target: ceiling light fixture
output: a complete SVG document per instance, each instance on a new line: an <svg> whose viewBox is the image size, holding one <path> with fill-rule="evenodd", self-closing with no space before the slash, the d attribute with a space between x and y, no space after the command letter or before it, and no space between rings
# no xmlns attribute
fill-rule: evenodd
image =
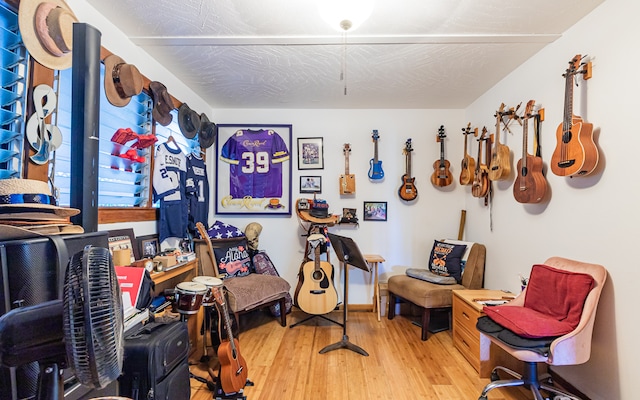
<svg viewBox="0 0 640 400"><path fill-rule="evenodd" d="M317 4L320 15L331 27L341 32L343 37L343 47L340 80L344 82L344 95L347 95L347 32L357 29L372 13L374 4L374 0L319 0Z"/></svg>

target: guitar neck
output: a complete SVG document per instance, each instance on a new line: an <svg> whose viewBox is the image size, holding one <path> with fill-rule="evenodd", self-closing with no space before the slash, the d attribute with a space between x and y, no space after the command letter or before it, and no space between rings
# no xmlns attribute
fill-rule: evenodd
<svg viewBox="0 0 640 400"><path fill-rule="evenodd" d="M563 127L563 131L566 132L570 131L572 128L573 111L572 113L573 105L573 75L572 69L566 71L565 78L565 97L564 101L565 105L564 108Z"/></svg>
<svg viewBox="0 0 640 400"><path fill-rule="evenodd" d="M378 139L374 139L374 163L377 163L378 161Z"/></svg>
<svg viewBox="0 0 640 400"><path fill-rule="evenodd" d="M229 317L226 303L223 299L224 294L222 293L222 289L214 289L220 291L219 305L221 309L220 312L223 316L225 327L230 344L233 353L233 357L236 358L237 352L233 335L231 323Z"/></svg>
<svg viewBox="0 0 640 400"><path fill-rule="evenodd" d="M445 155L444 142L444 138L441 138L440 141L440 168L444 168L445 164Z"/></svg>
<svg viewBox="0 0 640 400"><path fill-rule="evenodd" d="M349 175L349 157L348 152L345 152L345 175Z"/></svg>
<svg viewBox="0 0 640 400"><path fill-rule="evenodd" d="M407 151L406 160L406 173L408 178L411 178L411 152L409 151Z"/></svg>

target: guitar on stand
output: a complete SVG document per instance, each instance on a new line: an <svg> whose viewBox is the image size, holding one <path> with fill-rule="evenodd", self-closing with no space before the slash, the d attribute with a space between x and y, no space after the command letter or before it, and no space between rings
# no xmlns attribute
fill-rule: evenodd
<svg viewBox="0 0 640 400"><path fill-rule="evenodd" d="M501 124L505 106L503 102L495 115L496 119L496 127L494 149L492 153L490 165L489 164L488 178L492 181L507 180L511 172L510 148L500 143L500 132L502 129Z"/></svg>
<svg viewBox="0 0 640 400"><path fill-rule="evenodd" d="M220 368L218 376L218 382L221 386L221 390L227 395L241 392L247 383L248 371L246 362L240 353L239 345L239 341L233 337L233 334L222 287L212 288L212 290L218 311L223 318L218 321L224 320L224 324L226 331L228 340L221 341L217 353L220 364ZM218 331L221 332L220 326Z"/></svg>
<svg viewBox="0 0 640 400"><path fill-rule="evenodd" d="M573 89L574 77L578 74L584 74L584 80L591 79L591 62L581 64L582 57L578 53L569 63L569 67L564 74L565 80L565 98L563 122L558 126L556 134L557 138L557 145L552 156L550 166L553 173L559 176L585 176L591 174L595 169L599 160L599 154L593 138L593 124L585 122L581 117L573 114ZM579 69L582 64L583 68Z"/></svg>
<svg viewBox="0 0 640 400"><path fill-rule="evenodd" d="M329 262L320 260L321 253L320 248L326 241L325 236L321 234L313 234L308 237L307 241L314 250L314 260L308 261L302 265L299 274L299 283L295 292L295 301L299 308L307 314L318 315L326 314L334 310L338 303L337 291L334 285L334 271L333 267Z"/></svg>
<svg viewBox="0 0 640 400"><path fill-rule="evenodd" d="M374 157L370 161L370 168L368 173L368 177L373 180L380 180L384 178L384 172L382 168L382 161L379 160L378 155L378 145L379 135L377 130L373 130L372 136L374 144Z"/></svg>
<svg viewBox="0 0 640 400"><path fill-rule="evenodd" d="M433 185L440 187L445 187L451 184L453 180L453 177L449 169L450 167L450 162L445 159L445 151L444 140L446 136L443 124L440 126L436 141L440 142L440 159L434 162L433 166L434 170L431 177L431 181Z"/></svg>
<svg viewBox="0 0 640 400"><path fill-rule="evenodd" d="M355 194L356 186L355 175L349 173L349 155L351 151L350 144L346 143L348 144L344 144L343 152L345 157L345 174L340 176L340 195L349 194Z"/></svg>
<svg viewBox="0 0 640 400"><path fill-rule="evenodd" d="M411 143L412 138L408 138L405 144L404 153L406 157L406 173L402 177L403 182L401 186L398 191L400 198L405 201L411 201L417 198L418 193L415 185L415 178L411 174L411 152L413 151Z"/></svg>
<svg viewBox="0 0 640 400"><path fill-rule="evenodd" d="M545 197L547 186L547 182L543 174L543 162L541 157L528 154L528 121L533 115L534 100L530 100L527 104L523 118L523 134L522 157L517 164L517 170L518 174L513 186L513 193L516 200L521 203L538 203Z"/></svg>
<svg viewBox="0 0 640 400"><path fill-rule="evenodd" d="M471 123L469 123L466 128L462 128L464 137L465 135L464 150L464 155L463 159L461 163L461 172L460 176L459 181L461 185L468 185L472 184L474 176L475 162L472 156L468 153L467 149L468 137L471 133ZM474 134L477 138L477 127Z"/></svg>

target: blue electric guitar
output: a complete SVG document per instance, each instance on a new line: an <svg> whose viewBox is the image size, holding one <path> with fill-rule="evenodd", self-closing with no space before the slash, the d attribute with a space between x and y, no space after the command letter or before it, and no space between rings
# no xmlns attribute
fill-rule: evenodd
<svg viewBox="0 0 640 400"><path fill-rule="evenodd" d="M379 161L378 156L378 143L379 135L377 130L373 130L372 136L374 144L374 157L370 161L370 168L368 173L368 177L373 180L379 180L384 178L384 172L382 169L382 161Z"/></svg>

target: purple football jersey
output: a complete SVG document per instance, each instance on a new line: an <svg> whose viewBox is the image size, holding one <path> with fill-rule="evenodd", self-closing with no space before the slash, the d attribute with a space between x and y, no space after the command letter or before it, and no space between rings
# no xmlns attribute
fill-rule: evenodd
<svg viewBox="0 0 640 400"><path fill-rule="evenodd" d="M255 198L277 198L282 196L282 163L289 160L290 156L286 144L276 131L270 130L254 130L246 129L235 132L226 142L221 149L220 160L230 164L230 195L234 198L241 198L247 196Z"/></svg>

